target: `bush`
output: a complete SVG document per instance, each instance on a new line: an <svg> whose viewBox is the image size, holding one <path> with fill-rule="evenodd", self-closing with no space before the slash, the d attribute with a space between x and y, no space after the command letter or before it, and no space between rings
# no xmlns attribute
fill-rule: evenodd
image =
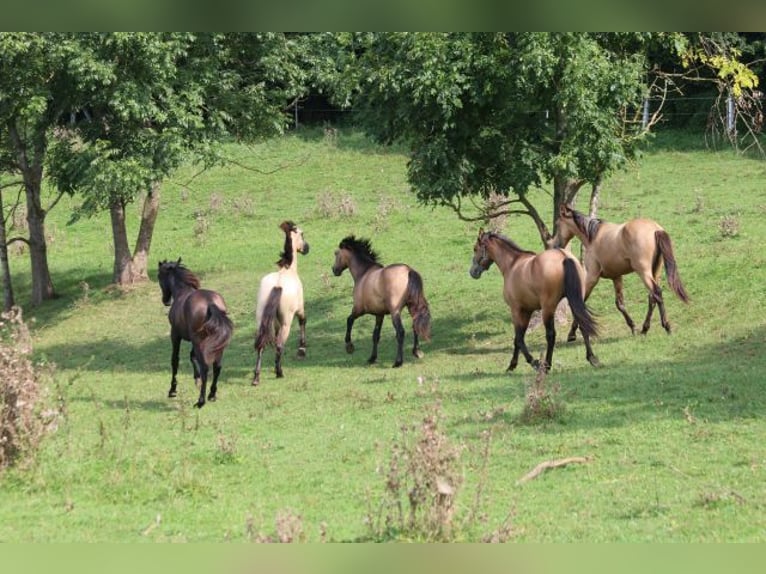
<svg viewBox="0 0 766 574"><path fill-rule="evenodd" d="M42 412L42 386L40 382L43 373L33 365L29 357L32 347L28 329L22 318L21 308L14 308L9 312L0 314L0 471L16 464L32 461L52 417L50 412Z"/></svg>

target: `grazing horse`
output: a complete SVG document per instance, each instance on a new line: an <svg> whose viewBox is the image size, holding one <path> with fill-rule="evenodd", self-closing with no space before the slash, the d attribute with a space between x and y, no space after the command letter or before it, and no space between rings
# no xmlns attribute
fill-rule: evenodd
<svg viewBox="0 0 766 574"><path fill-rule="evenodd" d="M558 249L549 249L538 254L524 250L506 236L480 229L474 248L474 253L469 273L476 280L495 262L504 276L504 298L510 309L515 332L512 358L507 370L512 372L516 368L520 351L534 368L542 368L547 371L551 366L556 333L554 325L555 311L560 300L566 296L574 317L580 322L586 348L586 360L596 367L599 363L591 348L590 337L597 335L597 324L584 302L585 273L579 261L564 250ZM532 357L525 343L525 335L532 313L541 309L543 323L545 327L547 344L545 362L542 366Z"/></svg>
<svg viewBox="0 0 766 574"><path fill-rule="evenodd" d="M263 350L269 344L275 345L276 356L275 361L275 373L278 378L283 377L282 354L291 329L293 318L297 314L300 328L300 337L297 357L302 358L306 356L306 317L304 308L303 287L298 274L296 253L309 254L309 245L304 238L303 231L291 221L283 221L279 227L285 234L284 248L277 263L280 269L267 275L261 280L256 309L256 319L257 331L255 339L255 348L257 357L252 386L259 385Z"/></svg>
<svg viewBox="0 0 766 574"><path fill-rule="evenodd" d="M390 314L396 334L397 352L393 367L400 367L403 362L403 345L405 334L400 312L406 305L413 319L414 346L412 350L414 357L421 358L423 354L419 346L419 337L430 341L430 331L431 319L428 303L424 295L422 278L418 272L405 264L392 264L384 267L367 239L357 239L352 235L343 239L335 253L335 261L331 269L335 276L339 276L348 267L354 281L352 313L348 316L345 340L347 353L354 353L354 346L351 340L352 327L356 319L365 314L373 314L376 319L372 340L373 344L372 353L368 360L369 364L376 363L382 323L385 314Z"/></svg>
<svg viewBox="0 0 766 574"><path fill-rule="evenodd" d="M623 276L632 272L638 274L648 291L648 311L640 334L645 334L649 329L655 305L659 307L661 323L668 334L672 330L667 319L663 297L659 282L661 267L664 262L668 283L675 294L685 303L689 303L689 297L680 279L669 234L660 225L649 219L633 219L621 224L617 224L586 216L567 205L562 205L554 245L563 248L576 235L585 247L583 263L587 273L585 296L586 300L601 277L613 280L616 307L622 314L629 328L635 334L635 324L626 310L623 291ZM575 318L568 336L569 342L576 338L577 322Z"/></svg>
<svg viewBox="0 0 766 574"><path fill-rule="evenodd" d="M165 306L170 306L168 317L171 326L172 358L171 356L172 376L168 397L175 397L176 393L180 343L184 340L190 341L192 345L190 356L194 372L195 381L201 390L195 406L199 408L204 407L208 372L211 364L213 368L213 377L207 401L215 401L223 354L232 337L233 325L227 314L225 302L219 293L200 288L200 282L197 276L184 266L180 258L175 262L163 261L159 263L158 279L162 292L162 301Z"/></svg>

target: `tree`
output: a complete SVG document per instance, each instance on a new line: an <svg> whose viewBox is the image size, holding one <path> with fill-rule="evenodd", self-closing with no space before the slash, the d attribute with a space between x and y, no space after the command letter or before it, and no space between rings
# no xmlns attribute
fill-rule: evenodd
<svg viewBox="0 0 766 574"><path fill-rule="evenodd" d="M407 176L421 202L451 206L462 218L478 220L499 212L525 214L533 218L543 243L547 245L553 235L538 207L531 202L529 191L551 185L554 231L561 203L572 201L586 182L596 186L610 173L633 161L648 127L641 120L642 105L658 78L667 81L669 77L648 68L648 48L662 44L663 49L689 53L685 36L632 33L608 34L578 33L394 33L353 36L354 46L346 49L358 56L347 69L357 85L355 107L369 131L382 141L404 140L411 150ZM485 201L497 197L490 211L479 205L479 215L467 216L463 201L478 198Z"/></svg>
<svg viewBox="0 0 766 574"><path fill-rule="evenodd" d="M11 159L11 166L4 161L3 168L21 175L25 192L29 238L18 238L28 243L30 255L32 283L31 303L36 304L54 297L55 293L48 266L45 233L45 218L48 212L60 199L60 195L56 196L47 207L43 205L42 190L44 163L49 143L50 130L69 106L67 69L66 64L72 57L74 47L71 34L1 33L0 41L0 156Z"/></svg>
<svg viewBox="0 0 766 574"><path fill-rule="evenodd" d="M117 33L80 35L83 58L73 64L94 78L80 94L81 107L79 120L61 129L51 156L51 176L61 190L81 193L84 201L74 217L110 210L114 243L114 283L126 284L147 278L147 259L159 205L160 183L186 161L196 160L208 165L222 160L216 145L226 138L252 139L281 132L287 123L286 105L301 89L302 69L296 64L297 46L282 34L192 34ZM143 195L141 223L134 250L130 251L125 222L125 206Z"/></svg>

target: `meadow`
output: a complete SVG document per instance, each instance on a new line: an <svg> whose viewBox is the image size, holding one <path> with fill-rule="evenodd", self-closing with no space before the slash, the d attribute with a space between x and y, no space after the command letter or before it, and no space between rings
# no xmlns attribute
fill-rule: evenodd
<svg viewBox="0 0 766 574"><path fill-rule="evenodd" d="M423 436L449 445L438 473L456 490L449 541L497 539L519 542L664 542L763 541L766 537L766 408L762 388L766 364L766 257L762 248L766 239L765 163L729 152L706 150L701 136L661 135L631 169L611 176L604 184L599 216L612 222L643 215L658 220L670 234L691 304L685 305L664 290L673 334L665 335L657 315L647 336L632 336L614 305L611 282L601 280L589 301L602 326L593 348L603 365L596 370L587 363L582 342L565 343L568 324L559 324L553 369L544 382L556 407L555 416L528 421L522 415L536 373L522 361L515 373L506 373L513 333L495 266L478 281L467 274L479 225L459 220L450 209L419 206L406 181L406 155L399 149L378 147L353 130L305 130L254 146L229 146L234 163L199 174L192 166L164 184L152 250L152 281L124 291L109 285L113 261L108 214L67 224L76 197L62 201L48 217L49 262L59 298L36 308L27 307L29 283L27 254L15 253L11 262L16 293L32 332L35 359L52 369L48 399L59 411L58 428L46 437L33 464L0 475L0 542L184 542L421 540L424 532L398 530L385 520L401 506L408 513L407 495L392 503L391 477L408 478L401 452L415 452ZM406 352L412 341L408 314L404 366L393 370L394 334L388 318L383 325L378 364L367 365L374 318L360 317L354 328L355 354L346 354L343 341L353 282L348 272L335 278L330 271L337 242L350 233L370 238L385 263L407 262L421 273L433 318L433 338L419 361ZM217 401L197 411L187 343L182 346L177 399L167 399L170 376L169 328L156 279L156 261L179 258L227 300L236 333L225 355ZM287 218L301 226L312 250L298 261L306 295L308 356L298 361L296 324L283 360L285 378L274 379L272 351L266 351L261 387L251 388L255 298L261 276L275 269L284 238L277 225ZM525 247L539 251L541 243L530 218L505 219L500 230ZM646 312L646 292L634 275L625 280L626 307L639 324ZM542 462L570 457L588 458L519 483L519 479ZM540 327L529 332L526 341L535 356L545 347ZM550 199L543 189L531 196L549 212ZM128 230L135 235L139 205L134 205Z"/></svg>

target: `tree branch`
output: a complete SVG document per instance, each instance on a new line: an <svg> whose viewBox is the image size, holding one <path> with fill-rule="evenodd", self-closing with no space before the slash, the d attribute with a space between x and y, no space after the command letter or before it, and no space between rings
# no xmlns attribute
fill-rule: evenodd
<svg viewBox="0 0 766 574"><path fill-rule="evenodd" d="M548 470L551 469L563 467L575 463L586 463L591 461L593 457L587 456L583 457L570 457L562 459L545 461L540 463L531 471L519 479L516 483L518 485L527 482L536 478Z"/></svg>

